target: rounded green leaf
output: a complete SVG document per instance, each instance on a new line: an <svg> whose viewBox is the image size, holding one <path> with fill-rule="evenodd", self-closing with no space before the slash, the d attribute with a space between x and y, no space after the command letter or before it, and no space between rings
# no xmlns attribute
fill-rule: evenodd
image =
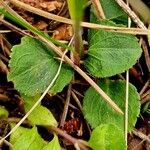
<svg viewBox="0 0 150 150"><path fill-rule="evenodd" d="M88 72L97 77L108 77L121 73L130 68L135 64L137 60L141 55L142 51L135 36L131 35L123 34L119 33L109 32L102 30L96 30L92 29L90 30L89 31L89 43L90 47L89 48L87 57L85 60L85 67L87 68ZM117 26L113 22L106 20L102 20L104 21L98 21L98 23L105 25L113 26Z"/></svg>
<svg viewBox="0 0 150 150"><path fill-rule="evenodd" d="M123 134L122 130L121 130L116 126L112 124L103 124L99 126L94 129L91 135L89 142L89 144L92 149L93 150L125 150L125 143Z"/></svg>
<svg viewBox="0 0 150 150"><path fill-rule="evenodd" d="M42 93L48 86L56 75L60 62L55 59L56 56L51 49L50 49L44 44L38 40L30 37L23 37L21 41L21 44L19 45L14 46L12 49L11 59L9 64L10 68L10 73L8 77L8 79L14 82L15 86L16 89L22 93L31 96L33 96L39 93ZM55 93L60 92L71 80L73 75L73 71L72 70L69 66L65 65L62 66L62 67L58 78L54 84L55 88L51 87L53 88L52 92Z"/></svg>
<svg viewBox="0 0 150 150"><path fill-rule="evenodd" d="M32 125L50 126L54 126L57 127L57 125L58 125L56 120L51 112L45 107L41 105L38 105L31 113L28 117L28 119ZM25 101L24 105L26 114L33 106L39 98L39 95L32 97L23 96L23 97Z"/></svg>
<svg viewBox="0 0 150 150"><path fill-rule="evenodd" d="M61 150L61 148L59 142L58 136L55 134L54 133L54 138L48 143L41 138L41 137L38 133L36 127L35 127L31 129L23 127L19 126L21 127L16 128L18 129L10 135L10 143L16 147L13 149L24 150L31 150L35 148L35 150L36 150L36 144L39 148L37 149L42 150ZM11 128L12 128L17 124L11 124ZM18 148L20 144L21 145L22 144L21 148Z"/></svg>
<svg viewBox="0 0 150 150"><path fill-rule="evenodd" d="M93 88L90 88L86 91L83 103L83 107L84 115L87 120L92 127L93 128L94 128L104 123L113 123L117 125L121 128L124 129L124 115L122 115L118 113L109 106L104 100ZM110 80L100 80L98 84L106 93L122 110L123 112L125 109L125 97L126 85L125 81L118 80L114 81ZM136 89L133 85L129 84L129 107L128 112L129 116L128 125L128 131L131 131L133 128L136 122L138 116L140 112L140 99L139 94L138 94Z"/></svg>
<svg viewBox="0 0 150 150"><path fill-rule="evenodd" d="M41 150L46 144L46 142L42 139L40 135L38 134L37 129L38 128L34 127L31 129L27 131L29 132L24 132L16 141L13 146L13 150Z"/></svg>
<svg viewBox="0 0 150 150"><path fill-rule="evenodd" d="M16 129L16 131L11 134L10 137L10 142L13 146L14 145L16 141L17 141L19 137L25 134L26 134L26 133L31 131L31 129L20 126ZM16 125L17 124L11 123L11 129L13 129Z"/></svg>

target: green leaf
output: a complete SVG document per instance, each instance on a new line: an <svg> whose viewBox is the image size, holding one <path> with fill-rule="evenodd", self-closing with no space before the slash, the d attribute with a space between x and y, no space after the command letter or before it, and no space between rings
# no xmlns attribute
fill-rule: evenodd
<svg viewBox="0 0 150 150"><path fill-rule="evenodd" d="M0 106L0 119L5 118L7 118L9 114L9 112L4 108L6 107Z"/></svg>
<svg viewBox="0 0 150 150"><path fill-rule="evenodd" d="M38 149L43 150L61 150L61 149L58 138L56 134L54 134L54 138L48 143L47 143L38 135L37 130L31 131L34 129L30 129L23 127L19 126L21 127L18 127L16 131L11 134L10 139L10 143L13 145L21 144L21 142L19 143L18 144L19 140L25 139L25 136L27 136L26 143L22 142L22 145L24 146L24 144L30 145L29 146L29 150L34 148L30 140L27 139L31 137L29 136L33 133L34 133L33 136L34 136L33 141L34 144L39 140L40 143L42 143L42 146ZM15 125L16 124L11 124L11 128L13 128ZM23 149L24 150L25 148L23 147ZM38 143L37 144L38 146Z"/></svg>
<svg viewBox="0 0 150 150"><path fill-rule="evenodd" d="M28 117L28 119L32 125L50 126L55 126L55 127L57 126L57 122L54 117L52 113L45 107L41 105L38 105L32 112ZM25 101L24 108L25 106L25 112L27 113L36 102L39 98L39 96L29 97L23 96L23 97Z"/></svg>
<svg viewBox="0 0 150 150"><path fill-rule="evenodd" d="M103 124L99 126L94 129L91 135L89 142L89 144L92 149L93 150L125 150L125 143L123 133L118 127L112 124Z"/></svg>
<svg viewBox="0 0 150 150"><path fill-rule="evenodd" d="M85 5L87 0L77 0L79 1L75 0L67 0L68 5L69 9L69 12L72 19L78 22L79 21L81 21L83 14L84 5Z"/></svg>
<svg viewBox="0 0 150 150"><path fill-rule="evenodd" d="M42 139L40 135L38 134L37 129L38 128L34 127L33 128L28 131L29 132L24 132L24 134L23 134L19 137L18 138L14 144L13 146L13 150L40 150L45 146L46 142Z"/></svg>
<svg viewBox="0 0 150 150"><path fill-rule="evenodd" d="M83 103L83 107L84 115L87 120L92 127L93 128L94 128L104 123L113 123L117 125L121 128L124 129L124 116L120 114L119 114L110 107L103 99L93 88L90 88L86 91ZM117 81L107 80L100 80L98 83L98 84L106 93L122 110L123 112L125 109L125 95L126 85L125 81L120 81L122 80ZM128 112L129 116L128 125L128 131L131 131L133 128L136 122L138 116L140 112L140 99L139 94L138 94L136 89L133 85L129 84L129 107Z"/></svg>
<svg viewBox="0 0 150 150"><path fill-rule="evenodd" d="M114 33L101 30L93 30L93 29L89 31L89 46L88 55L86 59L85 60L85 65L87 69L93 76L100 77L108 77L121 73L130 68L135 64L137 60L141 55L142 51L139 44L137 40L134 36L125 34L118 33ZM116 26L113 22L106 20L102 20L104 21L97 21L101 24L112 26Z"/></svg>
<svg viewBox="0 0 150 150"><path fill-rule="evenodd" d="M12 49L11 59L9 64L10 68L10 73L8 77L9 80L13 81L17 90L26 95L33 96L44 91L47 87L52 81L54 77L55 76L59 66L59 62L53 57L57 57L56 56L51 49L50 49L44 44L38 40L30 37L23 37L20 45L15 45ZM55 93L59 92L71 81L73 74L73 72L69 66L65 65L63 65L60 72L58 79L54 84L55 88L53 88L53 93ZM59 85L56 84L59 83Z"/></svg>
<svg viewBox="0 0 150 150"><path fill-rule="evenodd" d="M54 134L54 136L53 140L46 145L42 150L61 150L61 149L58 138L56 134Z"/></svg>
<svg viewBox="0 0 150 150"><path fill-rule="evenodd" d="M127 25L128 17L121 7L117 4L115 0L100 0L104 13L107 19L113 20L119 22L117 23L122 23L126 25Z"/></svg>
<svg viewBox="0 0 150 150"><path fill-rule="evenodd" d="M31 129L26 128L19 126L16 131L11 134L10 137L10 142L13 146L18 139L19 137L20 139L20 136L24 135L22 134L30 133L30 131ZM11 124L11 130L15 125L17 124Z"/></svg>

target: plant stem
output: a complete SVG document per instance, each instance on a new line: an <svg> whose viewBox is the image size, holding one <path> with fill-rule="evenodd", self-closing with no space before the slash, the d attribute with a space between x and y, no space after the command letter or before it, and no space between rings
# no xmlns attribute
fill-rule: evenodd
<svg viewBox="0 0 150 150"><path fill-rule="evenodd" d="M99 19L106 19L104 12L101 5L100 0L91 0L93 5L95 8L97 16Z"/></svg>
<svg viewBox="0 0 150 150"><path fill-rule="evenodd" d="M73 98L77 104L79 108L81 111L82 112L83 111L82 106L79 99L78 98L74 92L72 91L71 93Z"/></svg>
<svg viewBox="0 0 150 150"><path fill-rule="evenodd" d="M66 119L66 118L68 111L70 101L71 91L72 87L72 83L70 83L68 88L66 102L65 100L64 110L62 114L62 116L60 122L60 127L63 126ZM75 36L73 36L70 41L68 45L69 46L72 44L74 37Z"/></svg>
<svg viewBox="0 0 150 150"><path fill-rule="evenodd" d="M150 145L150 138L141 132L134 130L133 129L133 134L140 138L141 139L148 142Z"/></svg>
<svg viewBox="0 0 150 150"><path fill-rule="evenodd" d="M10 147L10 149L13 149L13 145L11 143L6 140L4 140L4 143ZM0 137L1 140L3 137ZM0 142L0 146L1 148L1 144Z"/></svg>
<svg viewBox="0 0 150 150"><path fill-rule="evenodd" d="M124 115L125 119L124 117L125 122L124 126L125 124L125 129L124 127L125 131L124 130L125 138L125 147L126 145L125 149L127 150L128 146L128 113L129 105L128 107L129 103L129 70L127 70L126 73L126 89L125 104L125 117ZM128 18L128 28L132 27L131 26L131 20L129 16ZM129 5L128 2L128 0L126 1L127 3L127 7Z"/></svg>
<svg viewBox="0 0 150 150"><path fill-rule="evenodd" d="M75 51L73 51L73 60L75 64L79 66L80 65L80 61L81 57L83 54L83 45L82 40L81 27L80 23L82 19L84 6L85 2L84 4L84 0L67 0L70 16L72 20L73 24L74 32L74 45Z"/></svg>
<svg viewBox="0 0 150 150"><path fill-rule="evenodd" d="M76 21L75 20L74 27L74 37L75 41L74 42L75 52L72 54L74 54L73 58L74 56L74 63L78 65L80 65L80 57L82 56L83 52L82 51L83 47L82 38L80 26L80 22Z"/></svg>
<svg viewBox="0 0 150 150"><path fill-rule="evenodd" d="M128 142L128 110L129 96L129 71L126 71L126 91L125 104L125 140L126 148L127 150Z"/></svg>
<svg viewBox="0 0 150 150"><path fill-rule="evenodd" d="M61 117L60 126L61 127L64 125L68 111L70 101L71 91L72 86L71 82L68 88L67 95L67 97L65 103L63 112Z"/></svg>
<svg viewBox="0 0 150 150"><path fill-rule="evenodd" d="M74 145L77 143L82 150L89 150L86 146L85 147L82 141L82 143L77 139L73 137L66 133L62 130L53 126L51 126L50 129L51 130L58 134L59 135L63 137L73 144ZM87 142L86 141L86 143L87 143Z"/></svg>

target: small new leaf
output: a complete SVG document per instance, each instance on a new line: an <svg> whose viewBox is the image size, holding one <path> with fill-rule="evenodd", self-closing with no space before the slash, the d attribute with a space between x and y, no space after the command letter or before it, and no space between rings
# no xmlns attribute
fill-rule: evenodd
<svg viewBox="0 0 150 150"><path fill-rule="evenodd" d="M125 143L123 133L118 127L112 124L103 124L99 126L94 129L91 135L89 142L90 148L91 146L92 150L125 150Z"/></svg>
<svg viewBox="0 0 150 150"><path fill-rule="evenodd" d="M84 115L87 120L92 127L93 128L94 128L104 123L113 123L123 130L124 130L124 116L117 113L110 107L108 105L103 99L93 88L90 88L86 91L83 103L83 107ZM122 111L125 111L125 90L126 85L125 81L118 81L104 80L100 80L98 83L98 84L106 93L111 99L113 99L116 104L120 107ZM133 85L129 84L129 106L128 113L129 117L128 122L128 131L130 132L133 128L134 127L138 116L139 116L140 110L140 98L138 93L136 89Z"/></svg>
<svg viewBox="0 0 150 150"><path fill-rule="evenodd" d="M22 93L29 96L33 96L39 93L42 93L46 89L53 79L56 74L57 71L59 66L59 62L55 58L56 56L51 49L50 49L43 43L36 39L34 39L30 37L23 37L20 45L15 45L12 49L11 59L9 64L10 68L10 73L8 77L9 80L13 81L17 90ZM72 69L68 66L67 65L63 65L62 67L58 78L54 84L54 87L52 87L52 92L55 93L59 92L71 81L73 74L73 73Z"/></svg>

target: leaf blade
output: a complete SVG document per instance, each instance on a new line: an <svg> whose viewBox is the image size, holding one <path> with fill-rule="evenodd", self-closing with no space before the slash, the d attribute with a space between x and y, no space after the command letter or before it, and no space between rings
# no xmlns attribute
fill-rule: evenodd
<svg viewBox="0 0 150 150"><path fill-rule="evenodd" d="M13 149L14 150L19 150L17 149L22 150L30 150L28 149L33 150L37 149L35 150L40 150L44 147L46 143L40 136L37 131L37 129L38 128L34 127L31 129L27 132L26 132L20 136L14 144Z"/></svg>
<svg viewBox="0 0 150 150"><path fill-rule="evenodd" d="M121 73L130 68L135 64L137 60L141 55L142 51L135 37L131 35L129 35L118 33L114 33L101 30L98 31L93 29L89 31L89 45L90 45L87 58L85 60L85 66L90 74L97 77L108 77ZM97 20L99 23L112 26L116 25L114 23L107 20L99 21Z"/></svg>
<svg viewBox="0 0 150 150"><path fill-rule="evenodd" d="M23 37L22 40L21 44L19 45L14 46L12 50L11 59L9 65L11 69L8 79L14 82L16 89L22 93L31 96L33 96L44 91L50 83L54 77L57 71L59 66L59 62L54 59L56 56L53 51L49 49L46 45L39 41L30 37ZM60 72L59 78L58 80L60 80L62 74L62 73L66 72L65 80L61 79L62 83L62 86L58 85L60 86L54 84L57 88L53 89L54 94L55 93L59 92L71 81L73 74L73 72L71 68L66 65L63 65L62 69ZM56 79L55 83L59 82Z"/></svg>
<svg viewBox="0 0 150 150"><path fill-rule="evenodd" d="M110 122L115 124L119 126L117 127L124 129L124 116L121 115L116 113L113 109L109 107L107 103L103 101L102 97L101 97L91 88L90 88L86 91L83 103L83 111L86 119L92 127L93 128L97 127L98 126L103 123L110 123ZM122 81L101 80L98 84L115 102L123 111L125 106L125 104L124 106L125 90L125 83L126 82ZM133 128L136 122L138 116L140 112L140 105L139 101L140 99L136 89L133 85L129 84L129 114L128 131L131 131Z"/></svg>
<svg viewBox="0 0 150 150"><path fill-rule="evenodd" d="M32 125L39 125L48 127L53 126L57 127L58 124L52 113L45 107L41 105L38 105L32 112L28 117L28 119ZM38 94L37 96L31 97L23 96L24 100L25 100L24 105L26 114L29 111L39 98L40 97Z"/></svg>
<svg viewBox="0 0 150 150"><path fill-rule="evenodd" d="M94 150L100 150L98 149L105 150L110 150L114 149L112 150L119 149L117 150L121 149L119 150L125 150L125 143L123 133L118 127L113 124L103 124L95 128L92 132L89 142L90 147Z"/></svg>

